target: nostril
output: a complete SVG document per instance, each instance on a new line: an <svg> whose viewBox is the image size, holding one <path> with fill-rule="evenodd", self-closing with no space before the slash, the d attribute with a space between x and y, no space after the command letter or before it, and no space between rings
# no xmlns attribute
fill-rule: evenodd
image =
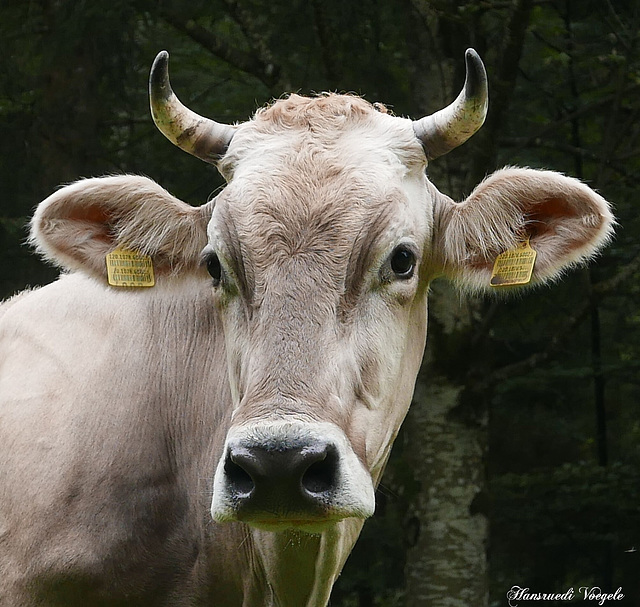
<svg viewBox="0 0 640 607"><path fill-rule="evenodd" d="M337 447L327 441L315 440L297 444L294 443L274 449L271 445L239 444L229 444L223 468L228 495L235 503L234 507L248 511L259 509L272 510L279 504L289 509L303 511L311 507L322 507L334 493L339 484L340 459Z"/></svg>
<svg viewBox="0 0 640 607"><path fill-rule="evenodd" d="M224 467L227 480L232 488L237 497L245 498L249 497L255 488L255 483L251 476L239 465L233 462L231 457L227 457Z"/></svg>
<svg viewBox="0 0 640 607"><path fill-rule="evenodd" d="M323 494L328 492L335 488L337 483L338 457L332 448L323 453L323 458L312 463L305 471L301 479L301 487L308 493L314 495Z"/></svg>

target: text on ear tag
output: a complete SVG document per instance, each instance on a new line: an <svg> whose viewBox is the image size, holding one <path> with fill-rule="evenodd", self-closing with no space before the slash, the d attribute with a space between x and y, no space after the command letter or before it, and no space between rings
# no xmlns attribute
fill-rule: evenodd
<svg viewBox="0 0 640 607"><path fill-rule="evenodd" d="M531 280L533 270L536 258L537 252L530 247L529 236L526 240L520 243L515 247L504 252L497 256L494 265L490 281L491 287L496 287L522 285L528 284Z"/></svg>
<svg viewBox="0 0 640 607"><path fill-rule="evenodd" d="M153 287L155 284L155 280L152 261L151 257L137 252L119 248L106 255L106 260L108 280L109 285L119 287Z"/></svg>

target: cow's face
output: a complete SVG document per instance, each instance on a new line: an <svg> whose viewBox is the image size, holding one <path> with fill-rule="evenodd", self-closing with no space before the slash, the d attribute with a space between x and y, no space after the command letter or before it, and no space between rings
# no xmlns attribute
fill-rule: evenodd
<svg viewBox="0 0 640 607"><path fill-rule="evenodd" d="M39 206L32 223L32 239L46 256L62 266L92 275L106 285L105 256L120 247L150 255L158 281L157 288L125 299L134 306L148 297L170 303L178 294L190 306L190 294L204 295L223 320L231 398L231 424L215 474L212 515L218 521L242 520L266 529L296 528L317 531L348 517L366 518L374 510L374 489L409 402L423 349L426 329L426 292L429 279L441 273L467 288L488 290L495 258L527 239L537 254L530 284L556 279L566 267L591 257L610 237L613 218L606 201L579 181L548 171L509 168L490 175L460 204L439 193L425 178L424 163L458 145L480 127L486 107L486 77L478 56L468 51L466 89L450 107L414 122L381 113L360 99L333 95L312 99L292 98L280 101L236 128L199 117L181 105L169 87L165 53L158 56L151 77L152 109L156 123L173 142L201 158L217 163L230 184L213 203L195 209L176 199L149 179L129 176L85 180L60 189ZM199 381L185 367L183 381Z"/></svg>
<svg viewBox="0 0 640 607"><path fill-rule="evenodd" d="M408 405L423 349L426 329L425 294L429 277L439 272L477 288L486 286L495 257L528 237L539 247L534 282L557 276L564 266L589 256L609 235L610 214L605 202L581 185L564 178L521 171L503 172L481 184L465 203L457 205L437 192L424 178L424 161L434 159L464 142L482 125L487 109L487 79L480 57L471 49L465 54L467 75L463 91L449 107L414 122L375 112L372 106L356 98L331 95L310 100L294 96L277 102L240 127L228 127L197 115L180 103L169 85L166 53L159 54L151 71L150 88L152 114L161 131L175 144L206 161L216 163L230 184L214 205L204 257L214 282L215 298L224 320L233 411L232 423L215 476L212 513L215 520L242 520L270 529L293 527L315 529L340 518L369 516L374 506L373 490Z"/></svg>
<svg viewBox="0 0 640 607"><path fill-rule="evenodd" d="M312 100L293 97L277 106L280 129L274 127L274 107L237 131L224 161L230 184L216 200L203 257L212 277L214 298L224 322L233 405L233 422L215 478L212 512L215 520L244 520L265 528L314 527L350 516L366 517L374 511L374 488L409 403L423 351L426 332L426 281L432 229L431 201L425 188L424 153L408 122L379 113L356 98L331 97Z"/></svg>

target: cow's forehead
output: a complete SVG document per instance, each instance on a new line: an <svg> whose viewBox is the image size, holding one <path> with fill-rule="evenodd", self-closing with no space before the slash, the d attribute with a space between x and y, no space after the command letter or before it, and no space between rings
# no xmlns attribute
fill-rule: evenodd
<svg viewBox="0 0 640 607"><path fill-rule="evenodd" d="M326 168L341 171L348 168L366 169L369 164L399 165L408 169L423 168L426 161L422 146L415 136L411 120L397 117L377 110L369 103L356 96L330 94L320 97L310 98L293 95L257 112L253 119L240 125L220 166L224 174L231 179L246 172L269 166L271 171L294 166L298 171L305 162L312 166L322 162Z"/></svg>
<svg viewBox="0 0 640 607"><path fill-rule="evenodd" d="M240 125L221 167L229 179L229 185L219 197L214 221L232 221L238 236L249 236L256 245L261 237L268 239L265 248L274 252L281 245L290 247L292 254L317 245L316 239L322 238L337 249L353 240L344 236L364 229L391 205L403 201L414 188L408 185L412 180L422 182L426 156L414 135L410 120L398 118L378 111L370 104L355 96L329 95L311 99L293 95L257 113L253 120Z"/></svg>
<svg viewBox="0 0 640 607"><path fill-rule="evenodd" d="M403 214L392 212L407 205L406 194L401 185L387 185L377 190L358 176L346 174L328 179L322 179L321 169L317 167L315 178L311 180L293 179L288 183L270 187L256 179L247 184L234 183L219 197L209 229L210 240L222 239L224 244L234 240L242 245L244 257L251 257L255 263L270 263L276 258L299 256L311 256L321 259L329 258L338 263L346 263L358 236L367 233L373 235L396 229L400 230L410 222Z"/></svg>

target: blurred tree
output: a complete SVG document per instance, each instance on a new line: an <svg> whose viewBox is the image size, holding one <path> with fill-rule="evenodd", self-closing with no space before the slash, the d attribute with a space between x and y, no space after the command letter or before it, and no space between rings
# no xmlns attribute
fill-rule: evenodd
<svg viewBox="0 0 640 607"><path fill-rule="evenodd" d="M0 242L4 255L0 292L4 297L29 284L44 284L56 275L21 247L30 210L60 183L85 176L124 171L148 174L188 203L202 204L223 182L213 169L176 150L156 132L149 117L146 84L149 67L158 49L171 51L174 90L198 112L227 123L245 119L259 106L286 91L348 90L385 103L400 115L422 116L450 103L464 79L463 50L473 45L485 59L490 79L490 112L485 127L470 142L429 166L430 179L441 189L459 200L489 171L506 163L552 168L582 177L616 203L620 226L617 239L591 271L575 272L560 285L511 301L460 296L444 283L434 284L428 352L413 406L381 486L378 513L366 528L334 592L333 605L457 606L503 604L506 591L515 583L552 591L572 584L623 585L628 596L640 596L637 579L640 514L637 505L640 423L637 372L640 367L640 319L636 303L640 289L639 221L633 208L639 172L640 8L636 1L518 0L364 0L356 4L331 0L193 0L94 0L34 0L0 4L0 31L4 51L0 58Z"/></svg>

